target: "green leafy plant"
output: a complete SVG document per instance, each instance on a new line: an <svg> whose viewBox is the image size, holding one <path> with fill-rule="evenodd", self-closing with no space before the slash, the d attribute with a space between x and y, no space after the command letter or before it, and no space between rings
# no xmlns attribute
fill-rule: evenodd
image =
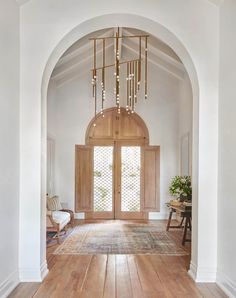
<svg viewBox="0 0 236 298"><path fill-rule="evenodd" d="M176 196L182 200L191 200L192 194L191 177L189 176L174 176L176 177L172 178L171 183L169 189L169 191L172 196Z"/></svg>

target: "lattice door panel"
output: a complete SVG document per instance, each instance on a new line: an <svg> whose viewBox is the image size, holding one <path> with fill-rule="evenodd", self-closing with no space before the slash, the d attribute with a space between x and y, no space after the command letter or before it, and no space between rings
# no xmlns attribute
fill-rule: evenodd
<svg viewBox="0 0 236 298"><path fill-rule="evenodd" d="M101 212L112 211L112 203L113 181L113 146L95 146L94 149L94 212Z"/></svg>
<svg viewBox="0 0 236 298"><path fill-rule="evenodd" d="M140 147L136 146L126 147L126 146L121 148L121 212L140 212L140 184L141 158Z"/></svg>

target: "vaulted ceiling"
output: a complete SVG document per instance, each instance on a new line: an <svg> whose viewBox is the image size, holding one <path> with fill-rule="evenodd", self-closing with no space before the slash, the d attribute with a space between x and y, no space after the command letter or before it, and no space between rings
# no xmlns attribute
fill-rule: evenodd
<svg viewBox="0 0 236 298"><path fill-rule="evenodd" d="M94 32L84 37L72 45L61 57L55 67L51 77L59 86L67 81L84 74L93 66L93 44L90 38L93 37L101 37L114 36L118 28L111 28ZM178 79L182 80L185 75L185 69L180 59L171 48L160 40L150 35L148 43L148 63L162 69ZM134 39L120 39L120 55L121 59L125 57L138 57L139 49L138 40ZM120 28L120 35L126 36L133 35L145 34L147 33L136 29L126 28ZM114 48L114 39L108 39L106 42L106 53L110 52L110 58L113 58ZM98 64L102 53L102 43L98 43L97 47L98 59ZM106 64L110 64L108 60Z"/></svg>

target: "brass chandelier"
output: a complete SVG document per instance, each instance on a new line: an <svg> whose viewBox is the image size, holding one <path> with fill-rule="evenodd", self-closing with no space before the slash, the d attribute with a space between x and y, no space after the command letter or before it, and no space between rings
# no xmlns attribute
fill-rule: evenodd
<svg viewBox="0 0 236 298"><path fill-rule="evenodd" d="M104 117L103 111L104 109L104 103L106 99L106 84L105 73L107 68L114 68L114 72L115 86L114 90L115 98L115 104L117 108L117 112L120 113L121 104L120 101L120 77L126 77L126 110L129 114L135 112L135 106L138 101L139 93L142 82L142 69L143 65L142 56L144 56L144 77L143 81L144 87L144 98L147 99L147 69L148 39L149 35L140 35L120 36L120 32L119 27L115 35L116 36L106 37L100 37L90 38L93 42L93 58L92 81L92 91L94 102L94 108L95 118L97 117L98 111L98 91L97 89L99 81L101 82L101 92L100 103L101 105L99 113ZM119 45L122 39L132 39L138 39L138 57L131 60L125 61L120 61ZM115 48L114 63L106 65L106 41L109 39L115 39ZM102 66L97 67L97 50L99 41L102 43ZM124 75L122 73L122 69L126 69ZM126 65L126 68L123 66L121 70L121 65Z"/></svg>

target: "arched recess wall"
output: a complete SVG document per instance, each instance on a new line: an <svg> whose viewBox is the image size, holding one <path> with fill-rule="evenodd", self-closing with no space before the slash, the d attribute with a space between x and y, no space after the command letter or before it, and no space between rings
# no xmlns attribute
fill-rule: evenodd
<svg viewBox="0 0 236 298"><path fill-rule="evenodd" d="M217 159L215 130L214 125L217 121L215 113L215 107L209 99L209 95L213 96L214 100L218 100L214 90L209 89L204 82L208 69L201 69L201 63L199 63L202 53L198 53L198 49L188 52L186 48L189 42L184 46L180 41L184 36L183 32L177 31L172 33L156 21L151 20L145 17L131 14L109 14L92 18L84 22L78 22L77 26L64 36L62 32L56 46L49 45L47 40L42 41L46 47L48 43L47 51L42 56L37 48L40 64L31 66L35 69L32 76L31 69L22 72L21 97L21 110L23 118L21 125L21 159L20 228L20 270L21 280L40 280L47 272L45 257L45 193L46 177L45 173L46 157L45 143L46 137L46 111L47 89L51 73L57 61L64 51L76 41L87 34L93 31L118 25L135 28L146 31L159 38L172 47L182 60L187 70L191 81L193 92L193 192L194 199L193 230L193 243L191 275L198 280L213 280L216 266L216 212L213 207L211 218L204 210L203 201L207 195L209 204L214 204L216 196L216 185L217 169L210 167ZM208 116L209 104L213 109L215 122L206 128L207 119L211 121ZM28 50L24 50L21 59L23 60L22 69L27 69L28 62L26 56ZM30 234L34 234L29 245L28 241L29 233L26 226L32 222ZM30 188L27 174L34 171ZM32 121L31 131L24 129L28 121ZM200 124L199 120L199 103L206 101L200 112ZM32 268L32 275L28 276L24 268ZM212 235L211 239L206 234L205 226ZM32 149L30 159L27 155L28 148ZM26 251L30 251L32 248L35 253L26 255ZM32 86L28 85L27 78L31 78ZM27 41L30 36L25 35L23 43ZM207 149L207 156L200 155ZM31 214L26 210L32 205ZM30 108L34 110L29 116ZM34 201L32 204L32 195L34 195ZM167 24L163 23L167 27L172 27ZM32 97L35 104L31 103ZM213 85L216 83L213 77ZM207 140L210 135L211 141ZM213 73L211 68L209 74ZM33 137L32 132L36 132ZM208 155L209 150L212 155ZM33 216L34 221L30 221Z"/></svg>

